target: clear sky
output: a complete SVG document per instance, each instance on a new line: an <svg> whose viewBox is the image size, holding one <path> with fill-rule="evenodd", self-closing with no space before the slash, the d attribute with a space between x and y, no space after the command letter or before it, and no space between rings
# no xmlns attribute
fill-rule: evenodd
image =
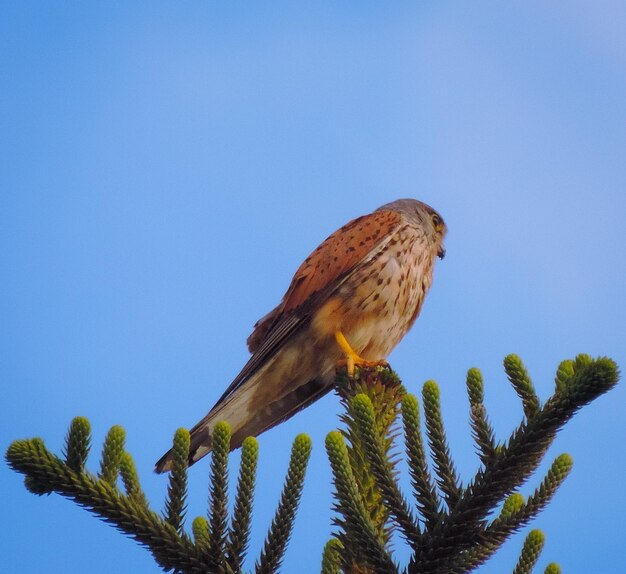
<svg viewBox="0 0 626 574"><path fill-rule="evenodd" d="M245 341L254 322L278 302L299 262L326 236L348 220L399 197L416 197L438 208L448 223L447 258L437 266L434 286L416 325L390 358L412 393L429 377L440 382L452 451L464 478L471 477L478 464L470 438L464 376L470 366L484 370L488 407L501 439L521 420L521 406L502 373L501 360L512 351L524 357L541 397L550 396L557 363L580 352L611 356L625 367L626 285L626 6L623 2L562 0L551 2L318 2L306 7L302 2L3 2L0 6L0 381L0 447L17 438L40 436L57 452L72 416L84 415L94 424L94 471L101 442L110 425L123 424L151 503L160 509L167 481L151 471L178 426L191 426L207 411L247 359ZM549 457L568 451L575 459L574 471L546 511L534 522L548 537L541 565L558 560L566 573L625 572L626 385L581 411L559 436ZM24 489L21 477L1 465L0 482L3 494L2 569L8 572L158 572L148 552L58 495L38 499ZM331 531L331 478L323 444L326 433L337 426L337 398L329 396L262 438L251 557L256 559L278 499L293 437L301 431L311 434L315 449L283 572L319 572L321 550ZM191 470L190 516L205 513L208 465L205 461ZM523 539L518 535L481 572L511 572Z"/></svg>

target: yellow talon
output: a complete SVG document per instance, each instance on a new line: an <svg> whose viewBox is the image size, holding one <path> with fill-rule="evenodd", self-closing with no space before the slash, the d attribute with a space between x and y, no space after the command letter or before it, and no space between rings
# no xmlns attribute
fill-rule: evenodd
<svg viewBox="0 0 626 574"><path fill-rule="evenodd" d="M386 360L373 361L369 361L362 358L354 351L341 331L335 331L335 338L340 347L345 354L345 358L339 362L339 366L346 364L348 375L353 377L355 365L365 367L373 367L387 365Z"/></svg>

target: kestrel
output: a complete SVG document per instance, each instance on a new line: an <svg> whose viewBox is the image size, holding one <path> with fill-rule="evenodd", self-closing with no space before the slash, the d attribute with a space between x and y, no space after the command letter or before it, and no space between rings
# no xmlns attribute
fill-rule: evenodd
<svg viewBox="0 0 626 574"><path fill-rule="evenodd" d="M247 343L252 356L211 410L191 431L190 465L210 452L210 435L215 424L223 419L231 425L231 449L238 448L246 436L255 436L289 418L325 394L332 388L336 366L343 359L351 372L355 365L382 362L411 327L419 314L425 297L431 285L435 258L445 256L443 241L447 228L441 216L428 205L413 199L401 199L382 206L372 213L352 220L327 238L300 266L280 304L256 323ZM171 450L156 463L156 472L168 471L171 465Z"/></svg>

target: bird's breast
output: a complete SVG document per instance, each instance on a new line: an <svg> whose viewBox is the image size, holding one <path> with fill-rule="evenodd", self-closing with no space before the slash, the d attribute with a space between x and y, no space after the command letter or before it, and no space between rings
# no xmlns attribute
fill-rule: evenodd
<svg viewBox="0 0 626 574"><path fill-rule="evenodd" d="M313 327L320 337L331 337L338 330L342 331L356 352L367 360L378 360L386 357L409 329L419 313L425 295L431 285L434 256L427 240L418 230L405 227L392 236L372 258L358 267L331 298L323 304L313 318Z"/></svg>

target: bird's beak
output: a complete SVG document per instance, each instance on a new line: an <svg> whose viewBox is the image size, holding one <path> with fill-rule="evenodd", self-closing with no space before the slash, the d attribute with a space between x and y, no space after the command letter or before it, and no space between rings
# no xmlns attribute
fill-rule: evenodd
<svg viewBox="0 0 626 574"><path fill-rule="evenodd" d="M444 258L446 254L446 250L442 243L438 250L437 254L440 259L444 259Z"/></svg>

